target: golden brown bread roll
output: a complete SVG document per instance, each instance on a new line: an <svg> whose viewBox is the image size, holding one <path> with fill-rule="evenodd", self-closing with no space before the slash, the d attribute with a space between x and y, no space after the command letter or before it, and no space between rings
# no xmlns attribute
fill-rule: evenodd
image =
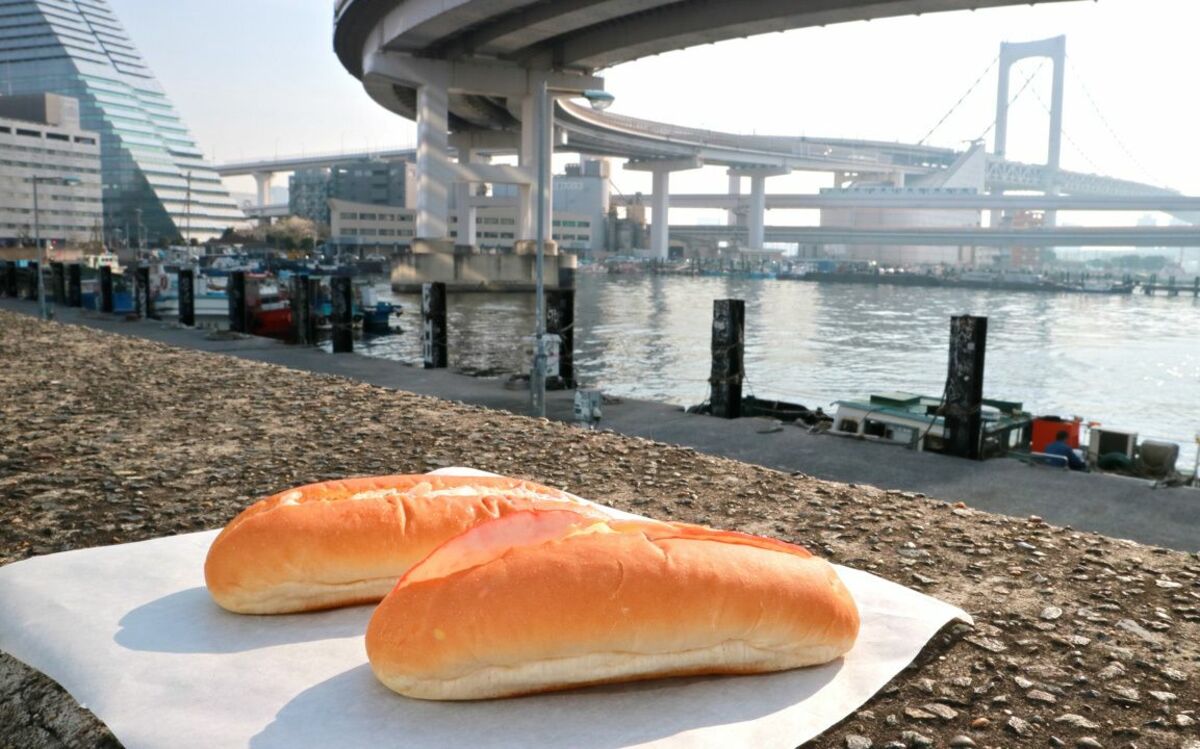
<svg viewBox="0 0 1200 749"><path fill-rule="evenodd" d="M459 700L511 696L594 684L681 675L758 673L826 663L850 650L860 623L856 606L831 565L799 547L773 540L679 524L590 518L570 511L519 512L478 526L440 547L408 572L375 610L365 640L372 671L386 686L406 696L425 699Z"/></svg>
<svg viewBox="0 0 1200 749"><path fill-rule="evenodd" d="M409 567L442 543L481 522L514 512L542 507L575 508L584 513L595 512L590 506L556 489L512 478L411 475L361 478L308 485L281 492L258 502L236 516L213 542L205 562L205 579L216 603L233 612L259 614L298 612L371 602L381 599Z"/></svg>

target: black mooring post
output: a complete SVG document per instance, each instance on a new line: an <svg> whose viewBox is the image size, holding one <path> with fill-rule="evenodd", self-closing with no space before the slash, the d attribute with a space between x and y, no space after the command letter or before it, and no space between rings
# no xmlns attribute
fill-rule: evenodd
<svg viewBox="0 0 1200 749"><path fill-rule="evenodd" d="M353 349L353 313L352 280L349 276L336 276L331 279L332 307L332 340L334 353L351 353Z"/></svg>
<svg viewBox="0 0 1200 749"><path fill-rule="evenodd" d="M744 300L736 299L714 300L711 349L712 363L710 379L711 391L710 401L712 415L721 418L733 419L741 416L744 351L744 331L745 313Z"/></svg>
<svg viewBox="0 0 1200 749"><path fill-rule="evenodd" d="M27 266L26 279L27 286L26 291L26 298L35 301L39 301L38 287L39 275L41 271L38 262L29 262Z"/></svg>
<svg viewBox="0 0 1200 749"><path fill-rule="evenodd" d="M546 327L547 333L559 336L560 342L558 379L564 388L572 389L576 386L573 365L573 348L575 301L575 268L560 268L558 288L546 291Z"/></svg>
<svg viewBox="0 0 1200 749"><path fill-rule="evenodd" d="M195 271L190 268L181 268L178 272L178 302L179 308L178 319L180 324L191 327L195 325Z"/></svg>
<svg viewBox="0 0 1200 749"><path fill-rule="evenodd" d="M51 274L53 301L57 306L66 306L67 302L65 275L65 265L61 262L51 262Z"/></svg>
<svg viewBox="0 0 1200 749"><path fill-rule="evenodd" d="M112 268L108 265L100 266L99 273L99 291L100 297L99 310L103 313L112 313L114 309L113 280Z"/></svg>
<svg viewBox="0 0 1200 749"><path fill-rule="evenodd" d="M151 293L149 266L139 266L135 272L135 291L136 307L138 316L144 319L155 318Z"/></svg>
<svg viewBox="0 0 1200 749"><path fill-rule="evenodd" d="M295 344L306 345L310 343L308 339L309 319L311 312L311 306L308 295L309 289L309 276L297 274L290 279L289 304L291 319L291 342Z"/></svg>
<svg viewBox="0 0 1200 749"><path fill-rule="evenodd" d="M239 333L247 333L246 284L246 271L231 271L227 287L229 319L229 331Z"/></svg>
<svg viewBox="0 0 1200 749"><path fill-rule="evenodd" d="M308 305L306 337L307 345L316 345L318 341L318 315L316 311L321 302L321 282L319 278L311 278L307 279L307 295Z"/></svg>
<svg viewBox="0 0 1200 749"><path fill-rule="evenodd" d="M947 454L980 460L982 441L982 414L983 386L988 317L959 316L951 318L948 373L943 411L946 434Z"/></svg>
<svg viewBox="0 0 1200 749"><path fill-rule="evenodd" d="M82 307L82 270L81 265L76 262L67 266L67 306L77 308Z"/></svg>
<svg viewBox="0 0 1200 749"><path fill-rule="evenodd" d="M9 297L16 297L18 292L17 289L17 276L16 271L17 267L15 261L6 261L3 266L3 278L2 283L5 295Z"/></svg>
<svg viewBox="0 0 1200 749"><path fill-rule="evenodd" d="M448 341L446 300L446 285L441 282L422 283L421 313L422 318L423 365L425 369L448 368Z"/></svg>

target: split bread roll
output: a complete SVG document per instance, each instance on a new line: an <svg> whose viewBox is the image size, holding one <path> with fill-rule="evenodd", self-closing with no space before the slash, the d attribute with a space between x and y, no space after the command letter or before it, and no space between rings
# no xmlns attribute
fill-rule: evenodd
<svg viewBox="0 0 1200 749"><path fill-rule="evenodd" d="M372 669L381 683L401 694L420 699L461 700L512 696L602 683L699 674L750 674L826 663L849 651L858 635L859 616L854 602L831 565L796 546L769 539L681 524L592 518L568 511L521 512L479 526L450 541L412 568L378 606L367 629L366 648Z"/></svg>
<svg viewBox="0 0 1200 749"><path fill-rule="evenodd" d="M212 543L205 564L206 584L216 603L235 613L258 614L288 613L375 602L384 597L406 570L447 540L480 523L518 511L542 508L570 508L602 516L592 506L556 489L512 478L409 475L362 478L318 483L284 491L257 502L234 518Z"/></svg>

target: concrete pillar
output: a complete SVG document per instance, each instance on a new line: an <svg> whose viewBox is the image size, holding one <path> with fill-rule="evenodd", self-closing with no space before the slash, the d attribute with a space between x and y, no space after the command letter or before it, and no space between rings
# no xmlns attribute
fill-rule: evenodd
<svg viewBox="0 0 1200 749"><path fill-rule="evenodd" d="M444 240L448 237L448 96L445 87L431 84L418 86L417 99L417 191L415 239Z"/></svg>
<svg viewBox="0 0 1200 749"><path fill-rule="evenodd" d="M751 185L751 200L748 219L748 249L761 250L765 240L765 212L766 208L765 193L765 183L766 177L762 175L752 175L750 179Z"/></svg>
<svg viewBox="0 0 1200 749"><path fill-rule="evenodd" d="M652 199L651 252L653 258L660 260L667 260L669 245L669 183L670 169L654 169L652 173L653 182L652 191Z"/></svg>
<svg viewBox="0 0 1200 749"><path fill-rule="evenodd" d="M522 98L521 107L521 135L519 157L519 166L531 170L536 169L538 159L536 131L537 127L537 115L536 96L528 95ZM514 236L516 240L534 240L536 231L534 216L534 188L530 185L519 185L518 190L518 203Z"/></svg>
<svg viewBox="0 0 1200 749"><path fill-rule="evenodd" d="M256 183L256 200L259 208L264 207L270 204L271 190L274 172L258 172L253 175Z"/></svg>
<svg viewBox="0 0 1200 749"><path fill-rule="evenodd" d="M455 184L458 227L456 244L474 246L477 240L476 231L477 208L471 204L474 193L475 183L465 182L459 182ZM476 152L469 148L460 148L458 152L458 160L460 164L467 164L476 162Z"/></svg>
<svg viewBox="0 0 1200 749"><path fill-rule="evenodd" d="M730 171L728 175L728 194L732 197L739 198L741 191L741 176ZM738 200L734 200L734 206L727 213L727 226L736 226L738 223Z"/></svg>

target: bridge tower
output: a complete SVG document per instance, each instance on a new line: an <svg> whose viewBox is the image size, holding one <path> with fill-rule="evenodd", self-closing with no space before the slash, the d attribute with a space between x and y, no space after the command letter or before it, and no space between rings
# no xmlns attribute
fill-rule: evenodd
<svg viewBox="0 0 1200 749"><path fill-rule="evenodd" d="M999 80L996 115L994 153L997 159L1005 158L1007 144L1008 112L1010 100L1009 87L1011 67L1018 61L1029 58L1049 58L1054 65L1047 165L1048 183L1043 187L1046 194L1059 194L1056 176L1060 166L1066 55L1066 36L1060 36L1042 40L1018 43L1002 42L999 63ZM1056 211L1046 211L1046 226L1056 226ZM992 211L992 224L997 226L1001 211Z"/></svg>

